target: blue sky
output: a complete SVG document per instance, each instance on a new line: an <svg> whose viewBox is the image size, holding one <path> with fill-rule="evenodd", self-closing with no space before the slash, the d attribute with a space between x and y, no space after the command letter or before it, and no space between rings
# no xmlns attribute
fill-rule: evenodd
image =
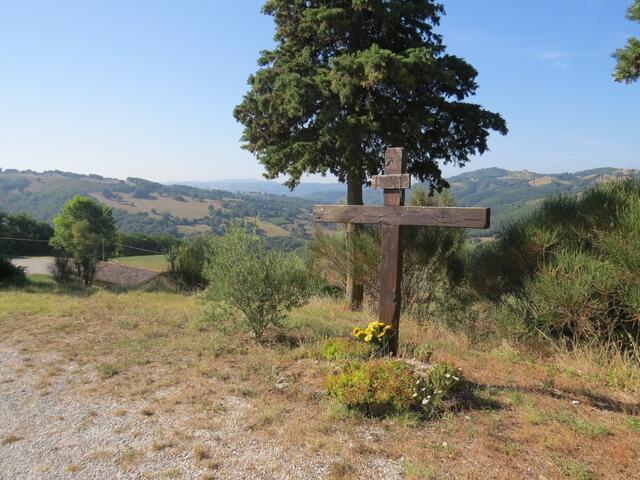
<svg viewBox="0 0 640 480"><path fill-rule="evenodd" d="M56 169L118 177L137 176L160 181L259 178L263 170L254 158L240 148L241 127L233 120L232 111L246 90L246 77L255 70L259 50L272 46L273 26L271 19L260 14L261 0L75 0L0 0L0 167L41 170ZM494 166L543 172L573 171L601 166L640 167L639 133L640 84L618 85L610 77L615 62L609 55L632 35L640 36L639 26L623 18L630 0L558 0L543 2L527 0L445 0L446 14L440 28L451 53L464 57L478 69L480 89L474 101L504 115L511 131L507 137L491 136L489 153L474 159L465 170ZM448 176L461 170L444 168Z"/></svg>

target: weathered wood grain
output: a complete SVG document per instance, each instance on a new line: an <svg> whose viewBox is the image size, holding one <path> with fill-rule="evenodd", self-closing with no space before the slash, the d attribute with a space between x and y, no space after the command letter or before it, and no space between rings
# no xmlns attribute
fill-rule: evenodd
<svg viewBox="0 0 640 480"><path fill-rule="evenodd" d="M380 288L378 317L379 321L392 326L391 337L389 343L389 353L396 356L398 349L401 303L401 289L403 252L401 226L387 223L382 225L381 234L381 257ZM406 170L406 157L402 148L393 148L385 151L385 163L384 176L377 178L396 178L405 176ZM404 209L404 189L390 182L388 187L384 189L384 204L386 208L399 209Z"/></svg>
<svg viewBox="0 0 640 480"><path fill-rule="evenodd" d="M489 229L490 223L490 208L437 207L389 206L391 205L379 206L318 205L313 208L313 220L317 222L330 223L343 223L366 224L431 226L443 227ZM398 195L395 191L393 195Z"/></svg>
<svg viewBox="0 0 640 480"><path fill-rule="evenodd" d="M371 180L372 181L371 186L372 189L404 189L411 188L411 179L410 175L406 174L385 174L386 175L373 176Z"/></svg>

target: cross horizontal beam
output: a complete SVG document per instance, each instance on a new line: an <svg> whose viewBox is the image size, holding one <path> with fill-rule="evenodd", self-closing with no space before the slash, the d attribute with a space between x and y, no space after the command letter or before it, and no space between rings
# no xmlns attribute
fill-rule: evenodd
<svg viewBox="0 0 640 480"><path fill-rule="evenodd" d="M371 186L372 189L406 189L411 188L411 179L410 175L406 174L390 174L384 175L373 176Z"/></svg>
<svg viewBox="0 0 640 480"><path fill-rule="evenodd" d="M314 222L334 223L401 225L431 226L486 229L490 227L490 208L440 207L388 206L333 205L319 205L313 208L313 218Z"/></svg>

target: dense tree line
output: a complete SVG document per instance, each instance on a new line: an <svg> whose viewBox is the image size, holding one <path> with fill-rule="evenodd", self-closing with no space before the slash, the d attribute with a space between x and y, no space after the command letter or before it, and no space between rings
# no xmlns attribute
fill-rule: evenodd
<svg viewBox="0 0 640 480"><path fill-rule="evenodd" d="M53 233L53 228L47 223L36 220L24 214L7 214L0 211L0 249L6 256L37 256L50 255L53 249L47 244Z"/></svg>

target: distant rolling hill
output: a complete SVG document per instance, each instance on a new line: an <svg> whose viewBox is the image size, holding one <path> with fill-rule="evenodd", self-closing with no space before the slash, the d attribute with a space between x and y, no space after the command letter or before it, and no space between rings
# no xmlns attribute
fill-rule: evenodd
<svg viewBox="0 0 640 480"><path fill-rule="evenodd" d="M598 183L617 178L640 176L640 170L610 168L606 167L573 173L543 174L526 171L513 171L497 168L488 168L465 173L449 178L452 193L458 206L483 206L492 208L492 229L487 233L493 233L502 225L529 212L544 198L561 193L578 193ZM346 197L346 186L336 183L315 183L303 184L291 191L277 182L262 180L232 180L188 183L192 185L205 185L209 188L223 188L241 192L267 192L296 196L315 203L336 203ZM366 189L364 194L365 203L381 203L381 192ZM488 232L470 232L476 235L483 235Z"/></svg>
<svg viewBox="0 0 640 480"><path fill-rule="evenodd" d="M214 189L206 189L174 185L168 186L138 178L121 180L92 175L82 175L58 171L50 171L41 173L30 171L5 170L0 172L0 209L9 213L26 213L38 219L50 222L66 201L77 194L90 196L99 202L113 208L114 216L119 227L122 231L181 236L196 233L222 233L231 220L245 220L256 224L260 232L273 244L285 246L294 246L309 237L313 227L310 214L312 202L299 198L257 193L237 193Z"/></svg>
<svg viewBox="0 0 640 480"><path fill-rule="evenodd" d="M336 183L306 183L291 191L276 182L249 180L195 182L185 185L165 185L138 178L122 180L57 171L39 172L11 170L0 170L0 209L12 213L24 212L36 218L50 222L66 200L77 194L87 195L112 208L118 225L123 231L181 236L200 232L221 233L230 220L243 219L256 223L261 232L275 244L289 246L298 244L308 237L313 229L310 213L313 203L336 203L346 197L346 186ZM640 170L601 168L574 173L548 174L490 168L465 173L449 178L452 192L459 206L484 206L492 208L492 229L488 232L469 232L473 235L491 235L505 223L527 213L546 197L561 193L578 193L598 183L614 178L640 176ZM365 203L380 203L381 192L365 189Z"/></svg>
<svg viewBox="0 0 640 480"><path fill-rule="evenodd" d="M640 176L640 170L629 169L601 168L572 173L550 174L542 174L526 171L513 171L497 168L488 168L462 174L450 178L451 191L459 205L492 207L492 231L494 232L506 223L527 214L545 198L559 194L577 194L601 182L617 179Z"/></svg>

